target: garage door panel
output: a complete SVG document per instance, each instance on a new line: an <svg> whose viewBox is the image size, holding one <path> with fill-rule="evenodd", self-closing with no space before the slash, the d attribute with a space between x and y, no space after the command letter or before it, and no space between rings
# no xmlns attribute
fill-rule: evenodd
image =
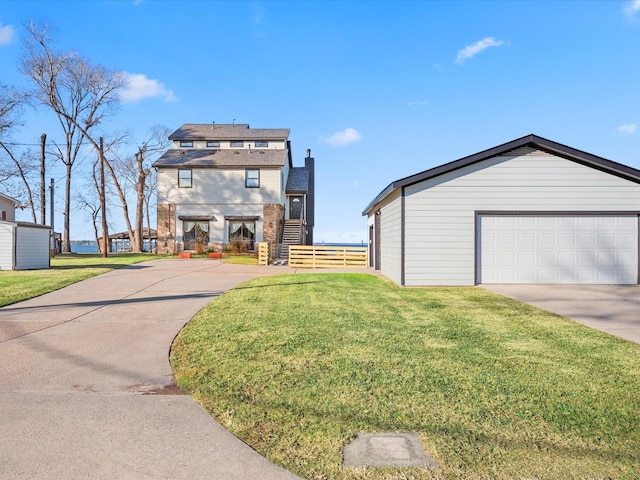
<svg viewBox="0 0 640 480"><path fill-rule="evenodd" d="M484 283L574 283L597 284L636 284L638 279L638 216L564 216L481 216L479 224L479 282Z"/></svg>

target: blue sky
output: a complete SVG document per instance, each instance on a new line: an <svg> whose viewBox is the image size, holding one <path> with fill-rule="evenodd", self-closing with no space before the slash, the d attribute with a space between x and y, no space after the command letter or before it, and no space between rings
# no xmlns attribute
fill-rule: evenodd
<svg viewBox="0 0 640 480"><path fill-rule="evenodd" d="M640 1L430 1L258 2L168 1L3 1L0 5L0 84L27 86L17 69L25 23L31 19L55 27L56 48L77 51L95 63L131 74L131 85L118 113L104 131L130 129L140 143L149 127L160 123L174 130L184 123L246 123L255 128L290 128L295 165L301 166L308 147L316 160L316 242L365 242L367 222L360 212L389 182L532 133L640 169ZM24 127L13 138L34 144L44 130L50 138L60 138L53 119L27 110ZM84 213L72 215L71 239L93 238ZM62 168L50 172L58 182L56 225L62 225ZM115 216L113 229L123 228Z"/></svg>

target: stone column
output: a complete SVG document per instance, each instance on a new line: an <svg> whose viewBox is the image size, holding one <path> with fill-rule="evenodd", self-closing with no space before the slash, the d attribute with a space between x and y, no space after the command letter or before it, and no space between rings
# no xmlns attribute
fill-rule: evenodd
<svg viewBox="0 0 640 480"><path fill-rule="evenodd" d="M176 233L175 216L175 206L168 203L159 204L157 207L157 224L158 246L158 254L171 254L175 253L175 237Z"/></svg>

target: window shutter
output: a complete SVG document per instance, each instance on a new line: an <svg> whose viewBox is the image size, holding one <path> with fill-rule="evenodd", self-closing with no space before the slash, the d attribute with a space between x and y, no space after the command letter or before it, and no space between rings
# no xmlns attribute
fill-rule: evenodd
<svg viewBox="0 0 640 480"><path fill-rule="evenodd" d="M1 211L0 212L0 218L2 221L6 221L6 214L7 212L3 210Z"/></svg>

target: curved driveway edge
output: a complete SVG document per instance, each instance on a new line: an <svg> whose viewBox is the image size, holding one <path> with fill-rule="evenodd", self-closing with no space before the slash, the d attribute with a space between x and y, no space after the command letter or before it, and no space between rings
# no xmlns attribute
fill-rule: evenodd
<svg viewBox="0 0 640 480"><path fill-rule="evenodd" d="M174 388L168 353L175 335L202 307L228 289L256 276L296 272L284 267L251 267L225 264L210 259L164 259L125 267L36 298L0 309L0 479L59 479L68 478L117 479L294 479L298 477L271 463L228 432L189 397L182 395Z"/></svg>
<svg viewBox="0 0 640 480"><path fill-rule="evenodd" d="M622 286L610 285L483 285L483 288L571 319L593 328L636 343L640 343L640 285L626 285Z"/></svg>

